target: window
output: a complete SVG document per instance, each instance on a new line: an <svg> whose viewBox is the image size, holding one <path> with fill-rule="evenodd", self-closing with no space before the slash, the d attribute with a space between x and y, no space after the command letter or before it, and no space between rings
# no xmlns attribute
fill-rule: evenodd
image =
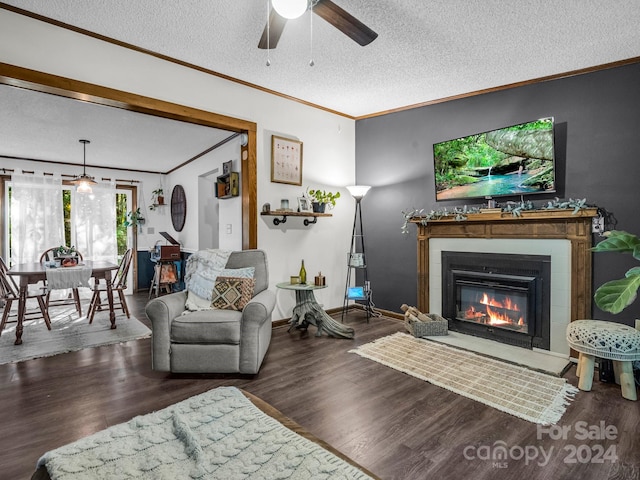
<svg viewBox="0 0 640 480"><path fill-rule="evenodd" d="M127 211L131 210L135 204L137 188L133 186L117 186L114 202L116 213L116 239L118 262L128 248L135 248L137 241L136 229L128 229L124 224ZM4 220L0 226L2 233L0 240L0 250L6 260L11 258L12 239L11 228L11 178L3 175L0 179L0 203ZM62 196L64 227L64 243L69 246L73 245L74 232L73 217L73 186L64 184L62 188Z"/></svg>

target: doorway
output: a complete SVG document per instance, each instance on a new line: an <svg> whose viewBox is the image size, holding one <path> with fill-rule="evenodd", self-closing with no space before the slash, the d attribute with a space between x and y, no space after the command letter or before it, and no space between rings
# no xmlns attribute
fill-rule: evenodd
<svg viewBox="0 0 640 480"><path fill-rule="evenodd" d="M198 196L200 204L198 214L198 247L200 250L205 249L214 249L220 247L219 202L215 196L216 178L220 171L217 168L198 177Z"/></svg>
<svg viewBox="0 0 640 480"><path fill-rule="evenodd" d="M243 249L257 248L258 213L257 208L257 127L255 123L194 108L162 101L92 84L11 65L0 63L0 83L40 92L48 93L77 100L146 114L246 134L246 143L241 148L241 166L242 244Z"/></svg>

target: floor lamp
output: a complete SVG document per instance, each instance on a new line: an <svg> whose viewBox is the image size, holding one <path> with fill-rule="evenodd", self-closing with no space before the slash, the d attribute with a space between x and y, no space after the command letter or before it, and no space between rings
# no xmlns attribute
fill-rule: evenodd
<svg viewBox="0 0 640 480"><path fill-rule="evenodd" d="M373 314L371 299L371 291L368 277L364 243L364 237L362 224L361 201L371 187L369 186L355 185L346 187L349 191L356 201L350 251L348 255L348 264L345 291L342 314L342 321L347 310L349 300L364 301L367 323ZM360 287L351 287L351 274L354 269L363 271L364 279L364 286ZM359 235L356 231L359 223Z"/></svg>

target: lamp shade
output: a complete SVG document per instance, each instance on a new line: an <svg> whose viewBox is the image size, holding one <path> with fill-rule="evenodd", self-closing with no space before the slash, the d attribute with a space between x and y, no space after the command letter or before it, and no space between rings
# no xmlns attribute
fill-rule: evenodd
<svg viewBox="0 0 640 480"><path fill-rule="evenodd" d="M351 185L353 186L348 186L346 187L349 191L352 196L357 199L361 199L364 197L371 187L372 186L360 185Z"/></svg>
<svg viewBox="0 0 640 480"><path fill-rule="evenodd" d="M284 18L289 19L294 19L299 17L303 15L307 9L308 4L306 0L272 0L272 5L278 14Z"/></svg>
<svg viewBox="0 0 640 480"><path fill-rule="evenodd" d="M91 141L82 139L78 141L83 144L83 173L75 177L70 183L76 185L76 191L79 193L92 193L92 185L96 185L97 183L92 177L86 174L86 145Z"/></svg>
<svg viewBox="0 0 640 480"><path fill-rule="evenodd" d="M91 184L96 184L96 182L89 178L90 179L81 179L79 180L75 183L76 187L76 191L79 193L93 193Z"/></svg>

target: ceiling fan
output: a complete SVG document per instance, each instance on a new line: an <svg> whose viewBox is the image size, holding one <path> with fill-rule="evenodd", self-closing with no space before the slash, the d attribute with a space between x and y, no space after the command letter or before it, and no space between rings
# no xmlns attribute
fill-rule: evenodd
<svg viewBox="0 0 640 480"><path fill-rule="evenodd" d="M307 7L302 9L296 16L300 16L308 9L311 3L313 12L335 27L360 45L364 47L377 38L378 34L330 0L310 0L309 4L304 0ZM288 19L277 12L275 7L272 7L269 16L269 22L265 27L258 45L259 49L272 49L276 47Z"/></svg>

